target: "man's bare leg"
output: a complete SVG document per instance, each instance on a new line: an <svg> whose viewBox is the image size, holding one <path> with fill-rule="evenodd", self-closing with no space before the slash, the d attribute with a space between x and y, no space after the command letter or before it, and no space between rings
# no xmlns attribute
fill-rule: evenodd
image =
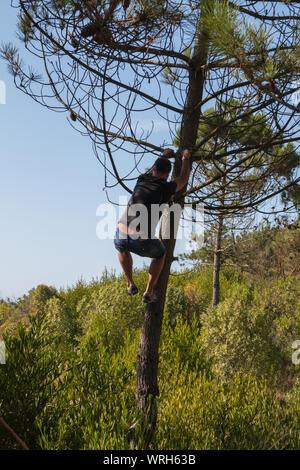
<svg viewBox="0 0 300 470"><path fill-rule="evenodd" d="M165 255L164 254L161 258L157 258L153 259L151 263L149 268L148 281L145 293L147 293L152 296L153 292L153 291L158 279L164 264L165 259Z"/></svg>
<svg viewBox="0 0 300 470"><path fill-rule="evenodd" d="M126 280L127 288L128 288L134 285L132 267L133 269L133 261L130 252L126 251L122 253L118 251L118 257L123 270Z"/></svg>

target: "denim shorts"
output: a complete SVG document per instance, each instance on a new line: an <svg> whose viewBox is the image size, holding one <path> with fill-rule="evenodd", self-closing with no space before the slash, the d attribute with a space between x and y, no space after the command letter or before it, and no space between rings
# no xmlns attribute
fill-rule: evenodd
<svg viewBox="0 0 300 470"><path fill-rule="evenodd" d="M125 234L118 229L116 231L114 242L115 247L118 251L122 253L128 251L143 257L156 258L161 258L165 254L166 250L165 246L159 239L155 238L151 238L144 240L136 239L127 234Z"/></svg>

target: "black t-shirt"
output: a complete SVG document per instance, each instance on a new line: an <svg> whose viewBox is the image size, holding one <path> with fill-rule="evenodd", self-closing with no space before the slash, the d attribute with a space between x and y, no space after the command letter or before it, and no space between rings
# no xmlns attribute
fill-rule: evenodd
<svg viewBox="0 0 300 470"><path fill-rule="evenodd" d="M170 198L176 191L177 183L174 181L169 182L165 180L154 176L150 173L146 173L139 176L132 195L128 203L126 210L119 221L128 227L130 224L139 232L141 237L145 237L154 238L156 228L161 212L158 214L157 210L159 205L169 202ZM148 230L143 230L144 225L140 224L135 225L133 221L139 217L141 221L141 211L139 210L139 206L131 207L135 204L139 205L142 204L147 214L147 220Z"/></svg>

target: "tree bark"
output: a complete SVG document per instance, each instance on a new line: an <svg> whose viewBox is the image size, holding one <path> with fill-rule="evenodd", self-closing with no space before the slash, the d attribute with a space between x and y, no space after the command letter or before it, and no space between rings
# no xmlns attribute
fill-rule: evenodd
<svg viewBox="0 0 300 470"><path fill-rule="evenodd" d="M158 298L158 302L147 304L138 351L137 372L136 395L140 410L145 406L148 395L158 396L159 392L157 380L158 362L158 351L162 324L163 316L163 312L168 282L171 266L173 259L173 254L175 246L175 237L172 236L169 240L163 240L167 250L165 262L156 287L155 292Z"/></svg>
<svg viewBox="0 0 300 470"><path fill-rule="evenodd" d="M214 253L213 274L213 287L212 306L215 307L219 304L220 291L220 285L219 280L221 261L221 252L222 240L223 220L223 216L219 216L218 219L216 234L215 243Z"/></svg>
<svg viewBox="0 0 300 470"><path fill-rule="evenodd" d="M163 313L167 287L171 266L175 244L175 239L165 240L165 245L167 249L165 263L155 290L155 292L158 297L158 302L148 304L146 308L137 357L136 401L141 415L141 425L144 442L144 447L147 448L152 439L155 430L157 417L156 398L159 394L158 380L159 346L163 317Z"/></svg>

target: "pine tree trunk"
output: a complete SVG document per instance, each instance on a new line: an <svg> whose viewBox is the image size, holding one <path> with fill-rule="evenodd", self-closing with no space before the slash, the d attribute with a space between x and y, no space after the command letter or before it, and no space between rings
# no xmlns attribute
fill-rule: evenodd
<svg viewBox="0 0 300 470"><path fill-rule="evenodd" d="M144 315L144 319L140 341L138 350L137 371L136 396L139 408L141 409L145 406L148 395L157 396L159 392L157 380L158 362L158 352L163 316L163 312L167 287L171 266L175 244L174 238L164 241L167 250L165 263L158 282L155 291L159 299L157 303L152 303L148 304Z"/></svg>
<svg viewBox="0 0 300 470"><path fill-rule="evenodd" d="M137 361L136 397L138 407L141 413L142 432L144 437L144 447L148 446L152 439L155 430L157 414L156 405L156 398L159 394L158 381L159 346L163 317L164 306L168 282L176 240L172 237L168 240L163 240L166 247L166 258L164 266L157 283L156 289L159 299L157 303L148 304L145 313L141 336L138 350ZM193 148L196 142L201 109L198 105L202 99L205 76L205 65L207 61L208 37L202 26L203 18L199 22L198 34L189 74L189 82L181 129L181 134L178 157L174 163L173 177L179 176L181 169L181 153L186 148ZM176 194L176 202L183 204L182 191ZM209 0L203 0L203 5L209 4Z"/></svg>
<svg viewBox="0 0 300 470"><path fill-rule="evenodd" d="M219 216L218 219L216 234L215 243L214 253L213 276L213 290L212 305L213 307L217 306L219 302L220 292L220 284L219 280L221 261L222 236L223 222L223 216Z"/></svg>
<svg viewBox="0 0 300 470"><path fill-rule="evenodd" d="M152 439L155 430L157 414L156 403L156 398L159 394L158 380L159 346L163 317L163 313L166 293L173 255L175 244L175 239L165 240L167 250L165 263L158 282L155 291L159 299L157 303L148 304L144 315L144 319L137 357L137 367L136 398L138 407L141 413L141 424L143 436L143 447L147 448Z"/></svg>

